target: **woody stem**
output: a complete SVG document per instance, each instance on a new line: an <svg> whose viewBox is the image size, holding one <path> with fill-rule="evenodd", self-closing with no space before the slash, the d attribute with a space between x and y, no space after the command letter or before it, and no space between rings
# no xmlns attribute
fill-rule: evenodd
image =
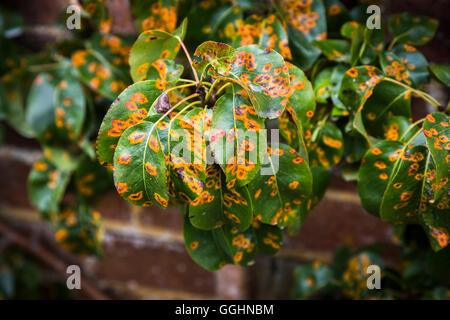
<svg viewBox="0 0 450 320"><path fill-rule="evenodd" d="M199 77L198 79L197 71L194 69L192 60L188 51L180 37L176 36L180 44L183 49L188 60L190 65L193 72L194 77L197 84L200 84Z"/></svg>

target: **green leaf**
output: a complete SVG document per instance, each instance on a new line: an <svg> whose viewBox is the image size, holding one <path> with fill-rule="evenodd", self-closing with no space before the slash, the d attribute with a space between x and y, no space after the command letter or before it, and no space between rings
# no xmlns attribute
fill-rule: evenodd
<svg viewBox="0 0 450 320"><path fill-rule="evenodd" d="M329 168L339 163L344 153L343 137L342 132L333 124L328 122L315 128L312 134L312 138L307 143L309 152L310 162L312 166L321 166L325 168Z"/></svg>
<svg viewBox="0 0 450 320"><path fill-rule="evenodd" d="M449 139L450 136L449 117L443 113L435 112L428 115L423 125L423 131L425 135L428 149L430 151L436 167L436 175L435 188L433 188L434 194L434 199L437 200L449 192L449 183L448 183L450 172L450 157L449 152L450 144Z"/></svg>
<svg viewBox="0 0 450 320"><path fill-rule="evenodd" d="M283 111L287 103L287 97L290 91L289 76L287 67L281 55L271 49L261 47L257 45L250 45L236 49L236 58L233 63L230 72L222 74L215 70L210 68L210 74L213 78L220 79L225 79L237 83L245 90L259 117L268 118L277 118Z"/></svg>
<svg viewBox="0 0 450 320"><path fill-rule="evenodd" d="M287 33L281 21L274 14L270 14L263 20L261 33L259 43L261 46L273 49L279 53L285 59L292 60L292 54L289 47Z"/></svg>
<svg viewBox="0 0 450 320"><path fill-rule="evenodd" d="M397 156L403 145L401 142L395 141L381 141L368 151L362 160L358 175L358 188L359 194L363 207L371 214L375 216L379 216L380 208L384 192L388 184L389 178L394 166Z"/></svg>
<svg viewBox="0 0 450 320"><path fill-rule="evenodd" d="M299 266L295 268L294 273L294 297L297 299L307 299L319 293L332 283L330 282L333 280L332 273L329 267L317 261L316 262Z"/></svg>
<svg viewBox="0 0 450 320"><path fill-rule="evenodd" d="M44 144L51 145L77 141L81 133L86 111L86 102L82 88L78 81L70 74L70 69L65 69L66 74L63 80L58 74L42 73L35 78L29 94L26 118L28 122L35 133L39 141Z"/></svg>
<svg viewBox="0 0 450 320"><path fill-rule="evenodd" d="M428 64L424 56L413 47L406 44L398 44L390 51L386 51L383 56L381 56L380 62L384 72L388 76L394 78L399 81L402 81L411 86L416 87L422 84L425 84L429 82L429 73L427 67Z"/></svg>
<svg viewBox="0 0 450 320"><path fill-rule="evenodd" d="M450 66L448 65L434 65L432 66L428 66L428 67L436 78L445 85L445 86L450 87Z"/></svg>
<svg viewBox="0 0 450 320"><path fill-rule="evenodd" d="M322 40L326 39L326 13L322 0L314 0L307 2L294 5L294 2L286 0L280 1L280 7L285 16L287 23L289 44L292 54L293 61L303 70L308 69L316 60L320 56L320 51L310 42L314 40Z"/></svg>
<svg viewBox="0 0 450 320"><path fill-rule="evenodd" d="M214 229L213 232L214 238L216 242L234 263L242 266L246 266L251 263L254 256L256 252L256 243L255 236L252 229L248 229L242 232L237 229L239 228L228 225L222 225L224 226Z"/></svg>
<svg viewBox="0 0 450 320"><path fill-rule="evenodd" d="M267 224L284 226L289 224L296 218L300 204L311 193L312 187L312 178L306 159L298 154L296 150L282 144L278 146L267 147L269 155L264 162L265 166L261 167L259 173L248 185L249 191L253 198L254 214L259 221Z"/></svg>
<svg viewBox="0 0 450 320"><path fill-rule="evenodd" d="M186 32L187 20L185 19L181 25L171 34L163 31L155 30L148 30L141 33L131 49L130 54L129 63L131 67L131 76L134 82L141 81L147 79L147 71L154 62L159 59L166 59L173 60L177 54L180 48L179 38L183 40Z"/></svg>
<svg viewBox="0 0 450 320"><path fill-rule="evenodd" d="M350 63L352 66L356 64L360 56L360 50L364 37L365 28L356 21L351 21L346 23L342 26L341 31L342 36L346 38L351 39L350 58Z"/></svg>
<svg viewBox="0 0 450 320"><path fill-rule="evenodd" d="M331 96L332 92L332 81L331 76L334 69L335 68L326 68L322 70L321 70L319 74L315 77L313 82L314 90L317 102L322 103L327 103L327 99Z"/></svg>
<svg viewBox="0 0 450 320"><path fill-rule="evenodd" d="M147 206L156 203L159 207L163 208L167 207L169 198L168 194L166 165L165 160L165 156L162 149L158 132L156 129L156 118L150 118L125 130L119 140L114 156L114 179L117 191L121 196L129 202L136 205Z"/></svg>
<svg viewBox="0 0 450 320"><path fill-rule="evenodd" d="M333 39L326 40L315 41L311 42L318 47L327 58L329 60L339 62L350 62L350 46L347 41L343 40Z"/></svg>
<svg viewBox="0 0 450 320"><path fill-rule="evenodd" d="M129 81L129 79L125 76L116 68L111 65L99 52L91 50L78 50L72 54L72 66L77 69L78 75L81 81L94 91L110 99L114 99L120 91L124 89Z"/></svg>
<svg viewBox="0 0 450 320"><path fill-rule="evenodd" d="M262 133L264 126L263 120L258 117L252 105L241 95L235 93L234 86L232 92L227 93L218 99L213 110L210 144L216 162L220 164L226 175L226 181L231 185L235 184L241 186L248 184L256 175L263 160L265 148L265 137Z"/></svg>
<svg viewBox="0 0 450 320"><path fill-rule="evenodd" d="M252 225L256 240L256 252L259 254L265 254L272 255L276 253L280 249L283 244L283 230L275 226L268 225L255 220Z"/></svg>
<svg viewBox="0 0 450 320"><path fill-rule="evenodd" d="M197 264L210 271L214 271L219 269L229 262L230 260L215 241L212 231L207 231L198 229L192 226L188 219L185 219L183 226L183 232L185 245L188 252L191 257Z"/></svg>
<svg viewBox="0 0 450 320"><path fill-rule="evenodd" d="M132 2L131 11L136 18L135 22L139 31L144 31L154 29L165 31L169 33L173 32L175 30L177 21L177 1L171 0L134 0Z"/></svg>
<svg viewBox="0 0 450 320"><path fill-rule="evenodd" d="M191 222L196 228L209 230L215 228L226 222L237 227L240 231L244 231L248 229L252 221L252 206L249 192L246 187L236 188L226 188L224 183L222 174L219 168L215 166L210 166L206 172L207 177L205 181L205 186L203 191L195 200L190 203L189 212L189 217Z"/></svg>
<svg viewBox="0 0 450 320"><path fill-rule="evenodd" d="M390 118L390 115L404 116L408 119L411 118L411 90L400 85L387 81L382 81L377 84L373 90L373 93L364 104L362 111L362 117L364 126L368 133L373 136L382 137L384 136L383 128L385 128ZM393 130L391 133L396 134ZM396 139L388 139L391 140L398 140Z"/></svg>
<svg viewBox="0 0 450 320"><path fill-rule="evenodd" d="M34 163L33 168L30 173L28 179L28 192L30 199L32 205L37 207L45 219L51 219L58 211L59 203L65 191L70 175L67 171L58 170L50 161L43 157Z"/></svg>
<svg viewBox="0 0 450 320"><path fill-rule="evenodd" d="M389 31L394 39L399 42L415 45L423 45L430 41L433 38L438 26L438 21L429 17L423 16L412 17L409 13L406 12L401 14L392 15L389 19L388 25Z"/></svg>
<svg viewBox="0 0 450 320"><path fill-rule="evenodd" d="M111 29L111 25L112 21L109 12L108 8L105 2L101 0L86 0L82 2L82 7L85 12L91 17L101 32L105 33L109 33Z"/></svg>
<svg viewBox="0 0 450 320"><path fill-rule="evenodd" d="M88 204L93 204L108 190L109 190L112 184L112 177L109 171L103 167L96 161L92 160L85 156L80 161L74 173L74 182L79 200Z"/></svg>
<svg viewBox="0 0 450 320"><path fill-rule="evenodd" d="M327 33L329 37L336 37L340 36L340 29L342 25L351 19L348 11L344 5L340 1L336 0L323 0L326 11L326 17Z"/></svg>
<svg viewBox="0 0 450 320"><path fill-rule="evenodd" d="M382 72L373 66L360 66L358 67L353 67L347 70L343 78L339 94L339 98L349 111L360 111L365 102L371 95L376 84L382 80Z"/></svg>
<svg viewBox="0 0 450 320"><path fill-rule="evenodd" d="M223 43L212 41L206 41L196 48L193 59L193 66L198 72L203 73L208 66L210 66L222 74L225 74L229 72L232 66L232 64L235 58L235 49L228 45Z"/></svg>
<svg viewBox="0 0 450 320"><path fill-rule="evenodd" d="M168 138L168 146L167 161L170 179L175 193L178 197L186 201L191 201L195 199L202 193L206 174L206 135L211 122L212 110L208 109L194 108L180 119L181 113L174 115L168 125L161 123L163 126L167 126L167 129L170 134Z"/></svg>
<svg viewBox="0 0 450 320"><path fill-rule="evenodd" d="M63 249L76 254L84 254L102 256L102 250L101 246L103 237L103 231L101 225L101 217L99 212L84 206L79 206L75 208L70 206L64 206L58 215L58 220L55 229L55 239Z"/></svg>
<svg viewBox="0 0 450 320"><path fill-rule="evenodd" d="M100 163L107 165L113 162L114 151L119 140L125 129L142 121L147 115L151 107L162 92L156 86L155 81L148 80L136 83L130 86L121 93L117 99L115 99L105 116L100 128L97 140L97 152Z"/></svg>
<svg viewBox="0 0 450 320"><path fill-rule="evenodd" d="M0 109L3 114L0 118L4 118L11 127L23 136L30 138L34 136L34 132L27 122L26 119L24 95L26 95L25 91L21 84L24 80L20 77L15 75L14 71L2 76L0 84Z"/></svg>

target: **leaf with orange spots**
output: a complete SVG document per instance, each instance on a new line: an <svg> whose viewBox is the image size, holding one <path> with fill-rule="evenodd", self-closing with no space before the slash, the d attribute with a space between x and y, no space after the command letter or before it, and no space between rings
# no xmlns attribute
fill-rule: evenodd
<svg viewBox="0 0 450 320"><path fill-rule="evenodd" d="M182 65L177 64L173 61L165 59L159 59L152 63L145 75L145 79L151 80L155 80L155 84L158 89L165 90L173 86L180 78L183 72L184 68Z"/></svg>
<svg viewBox="0 0 450 320"><path fill-rule="evenodd" d="M149 111L159 96L161 95L162 91L156 87L156 82L151 80L135 83L124 90L114 101L103 119L99 132L97 140L97 151L98 159L101 163L110 164L113 162L114 151L120 137L127 128L142 121L147 115Z"/></svg>
<svg viewBox="0 0 450 320"><path fill-rule="evenodd" d="M373 88L373 93L366 101L361 111L361 116L364 127L371 136L385 138L385 133L383 130L392 116L402 116L408 119L412 117L411 110L411 91L403 86L387 81L382 81Z"/></svg>
<svg viewBox="0 0 450 320"><path fill-rule="evenodd" d="M281 143L277 145L273 144L268 147L269 156L267 156L257 176L248 185L249 191L252 196L253 210L255 216L263 223L274 225L285 226L291 224L298 216L299 208L301 204L311 192L312 188L312 179L307 160L293 149Z"/></svg>
<svg viewBox="0 0 450 320"><path fill-rule="evenodd" d="M279 251L279 250L283 244L283 230L275 226L268 225L255 220L252 225L253 230L255 235L256 243L256 254L265 254L272 255Z"/></svg>
<svg viewBox="0 0 450 320"><path fill-rule="evenodd" d="M136 18L135 22L139 31L153 30L162 30L170 33L175 30L177 21L177 1L171 0L132 0L131 11Z"/></svg>
<svg viewBox="0 0 450 320"><path fill-rule="evenodd" d="M136 205L147 206L151 204L155 204L162 208L166 208L169 203L169 198L167 180L167 170L165 161L165 157L157 128L157 122L160 116L154 116L148 118L144 121L127 128L123 133L118 142L114 155L114 181L117 190L121 196L129 202Z"/></svg>
<svg viewBox="0 0 450 320"><path fill-rule="evenodd" d="M182 23L172 34L164 31L156 30L148 30L141 33L136 41L133 45L130 52L129 62L131 69L130 73L132 78L135 82L147 79L147 72L152 64L159 59L166 59L173 60L176 56L180 48L179 38L183 41L186 30L187 20L184 20Z"/></svg>
<svg viewBox="0 0 450 320"><path fill-rule="evenodd" d="M306 264L301 265L296 267L294 271L294 297L297 299L301 299L303 300L308 299L325 291L331 284L333 280L333 271L326 265L322 263L317 261L317 262Z"/></svg>
<svg viewBox="0 0 450 320"><path fill-rule="evenodd" d="M389 178L395 162L397 158L395 153L403 147L402 143L397 141L382 141L372 147L367 151L361 164L358 175L358 190L362 205L369 213L375 216L380 216L380 207L384 192L388 184ZM381 153L377 151L382 149Z"/></svg>
<svg viewBox="0 0 450 320"><path fill-rule="evenodd" d="M202 267L210 271L218 270L226 264L231 262L225 253L215 241L212 231L200 230L191 225L191 224L187 218L184 219L183 230L184 242L188 253L193 260Z"/></svg>
<svg viewBox="0 0 450 320"><path fill-rule="evenodd" d="M246 18L243 22L241 22L237 30L236 36L233 40L233 46L236 47L246 46L260 43L260 38L262 34L262 19L261 15L257 14L252 14Z"/></svg>
<svg viewBox="0 0 450 320"><path fill-rule="evenodd" d="M57 169L53 164L44 157L42 157L34 163L27 182L28 192L31 204L37 208L45 220L50 220L55 217L59 209L59 203L63 196L70 177L69 172Z"/></svg>
<svg viewBox="0 0 450 320"><path fill-rule="evenodd" d="M353 66L356 64L361 54L361 46L363 42L364 38L365 27L356 21L351 21L344 24L341 28L341 35L346 38L351 40L350 55L349 63Z"/></svg>
<svg viewBox="0 0 450 320"><path fill-rule="evenodd" d="M259 43L261 46L270 48L276 51L281 54L284 59L292 60L292 54L290 50L288 40L287 33L283 24L278 18L275 14L270 14L263 20L261 33Z"/></svg>
<svg viewBox="0 0 450 320"><path fill-rule="evenodd" d="M222 168L226 175L226 182L229 183L234 180L237 186L244 186L253 179L258 172L260 164L262 163L264 156L266 138L262 129L264 129L264 121L258 117L251 103L240 94L236 94L234 86L228 92L219 98L213 110L212 123L210 135L210 146L216 161Z"/></svg>
<svg viewBox="0 0 450 320"><path fill-rule="evenodd" d="M198 72L202 74L209 67L211 67L221 74L226 74L230 71L233 62L235 58L235 49L228 45L223 43L212 41L206 41L196 48L193 58L193 66Z"/></svg>
<svg viewBox="0 0 450 320"><path fill-rule="evenodd" d="M74 183L77 193L79 203L93 205L108 191L112 189L113 181L111 172L101 165L95 160L90 159L85 155L80 161L74 173L73 178Z"/></svg>
<svg viewBox="0 0 450 320"><path fill-rule="evenodd" d="M428 63L424 56L413 47L405 44L398 44L390 51L384 52L380 59L380 63L386 75L387 76L397 80L397 81L401 81L413 87L419 87L419 85L426 84L429 82L429 72L427 68Z"/></svg>
<svg viewBox="0 0 450 320"><path fill-rule="evenodd" d="M448 65L431 65L433 66L428 66L428 67L436 79L437 79L446 86L450 88L450 66Z"/></svg>
<svg viewBox="0 0 450 320"><path fill-rule="evenodd" d="M55 239L63 249L75 254L93 255L101 257L102 255L102 249L103 231L101 223L101 214L98 212L87 206L79 205L75 207L64 205L57 216L55 228Z"/></svg>
<svg viewBox="0 0 450 320"><path fill-rule="evenodd" d="M56 146L67 143L76 142L80 136L86 112L86 103L84 93L81 85L72 74L72 69L68 68L64 68L58 73L41 73L35 78L28 97L28 101L26 117L27 121L34 132L38 140L43 144Z"/></svg>
<svg viewBox="0 0 450 320"><path fill-rule="evenodd" d="M167 124L169 134L168 143L167 164L171 181L175 193L182 201L191 201L195 199L202 193L206 174L206 155L207 127L209 126L212 113L211 109L195 108L185 114L177 114L173 116Z"/></svg>
<svg viewBox="0 0 450 320"><path fill-rule="evenodd" d="M290 89L288 69L281 55L272 49L261 47L257 45L250 45L236 49L236 59L234 59L230 72L223 74L214 69L210 69L209 73L213 78L222 79L236 83L241 86L247 94L259 117L273 119L281 115L287 103L287 99Z"/></svg>
<svg viewBox="0 0 450 320"><path fill-rule="evenodd" d="M307 145L309 152L309 159L312 166L320 166L325 168L329 168L335 166L340 162L344 152L343 136L341 130L331 123L327 122L325 124L317 126L313 130L311 139L307 141Z"/></svg>
<svg viewBox="0 0 450 320"><path fill-rule="evenodd" d="M398 42L416 45L424 45L432 39L438 27L438 21L434 19L424 16L413 17L409 13L405 12L406 13L392 15L389 19L388 25L391 36Z"/></svg>
<svg viewBox="0 0 450 320"><path fill-rule="evenodd" d="M335 38L340 36L340 27L345 23L351 19L350 15L346 7L338 0L324 0L323 2L325 7L326 15L327 34L331 38Z"/></svg>
<svg viewBox="0 0 450 320"><path fill-rule="evenodd" d="M111 31L112 19L109 13L109 10L106 1L102 0L75 0L80 5L83 10L94 22L100 31L104 33L108 33Z"/></svg>
<svg viewBox="0 0 450 320"><path fill-rule="evenodd" d="M289 45L293 59L298 67L304 70L308 69L316 60L320 54L320 50L311 43L314 40L323 40L327 38L326 21L326 13L322 0L310 0L306 1L286 0L278 0L279 6L287 22L287 26Z"/></svg>
<svg viewBox="0 0 450 320"><path fill-rule="evenodd" d="M231 261L242 266L246 266L253 261L256 251L256 239L253 230L250 228L242 232L236 227L225 224L222 226L213 230L213 235L216 242L227 255Z"/></svg>
<svg viewBox="0 0 450 320"><path fill-rule="evenodd" d="M121 70L110 63L98 51L90 50L77 50L72 55L72 64L74 68L76 68L79 79L91 89L112 100L117 97L117 96L130 82L129 76Z"/></svg>
<svg viewBox="0 0 450 320"><path fill-rule="evenodd" d="M251 224L253 215L251 201L249 193L246 187L235 188L231 186L227 187L224 180L224 175L218 166L209 166L207 169L203 190L196 199L190 202L189 209L189 217L191 224L197 228L205 230L211 230L225 223L235 226L241 231L247 230Z"/></svg>
<svg viewBox="0 0 450 320"><path fill-rule="evenodd" d="M425 134L427 145L435 164L436 170L436 188L434 194L434 199L437 200L449 192L450 188L449 178L450 178L450 121L449 116L443 113L435 112L428 115L424 121L423 128Z"/></svg>

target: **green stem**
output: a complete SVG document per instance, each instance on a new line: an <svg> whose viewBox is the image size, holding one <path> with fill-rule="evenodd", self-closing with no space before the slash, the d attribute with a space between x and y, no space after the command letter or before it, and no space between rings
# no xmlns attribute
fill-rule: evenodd
<svg viewBox="0 0 450 320"><path fill-rule="evenodd" d="M168 89L163 92L166 93L167 93L177 89L179 89L187 87L195 86L197 84L194 82L192 83L190 83L186 84L173 87Z"/></svg>
<svg viewBox="0 0 450 320"><path fill-rule="evenodd" d="M421 119L415 122L409 127L408 128L399 139L400 141L403 140L403 139L411 129L415 127L419 124L425 121L425 118Z"/></svg>
<svg viewBox="0 0 450 320"><path fill-rule="evenodd" d="M217 96L218 95L227 88L232 85L232 83L228 83L224 85L220 88L219 89L217 92Z"/></svg>
<svg viewBox="0 0 450 320"><path fill-rule="evenodd" d="M393 47L396 43L397 42L397 38L394 38L393 41L392 41L387 49L387 51L391 51Z"/></svg>
<svg viewBox="0 0 450 320"><path fill-rule="evenodd" d="M207 103L209 99L217 84L218 82L219 84L220 80L216 80L209 89L205 97L205 103Z"/></svg>

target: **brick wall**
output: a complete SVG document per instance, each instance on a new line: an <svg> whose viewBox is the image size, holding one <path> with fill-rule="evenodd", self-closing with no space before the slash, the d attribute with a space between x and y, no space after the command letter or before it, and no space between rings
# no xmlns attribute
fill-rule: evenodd
<svg viewBox="0 0 450 320"><path fill-rule="evenodd" d="M283 249L273 257L258 257L253 266L246 268L228 266L215 273L207 272L195 264L185 251L182 236L181 213L176 209L162 210L155 208L133 208L113 191L100 202L99 210L102 214L105 230L104 259L75 257L60 250L54 242L49 228L39 220L38 214L29 204L26 191L26 181L32 163L41 153L36 141L20 137L12 130L6 129L5 145L0 147L0 169L2 180L0 184L0 221L27 238L32 246L46 249L62 264L80 264L87 281L112 298L167 299L189 299L288 298L292 281L292 268L300 262L314 260L329 261L334 251L345 244L358 248L379 241L390 241L392 232L389 225L369 215L361 208L355 184L345 182L335 173L324 199L308 217L298 236L287 237ZM433 5L428 5L429 1L392 1L385 4L385 12L401 12L407 10L413 13L430 15L442 21L437 38L423 49L428 59L442 63L448 63L449 39L443 27L446 11L446 1L433 1ZM43 1L7 0L8 5L23 12L29 27L23 41L37 45L34 40L37 27L48 28L47 24L54 20L68 1ZM115 18L114 30L130 34L134 31L126 0L109 0ZM426 107L419 103L415 103L415 114L420 117ZM76 296L91 298L91 294L84 289ZM51 40L44 31L40 44ZM395 248L388 255L395 261ZM437 85L437 93L446 96Z"/></svg>

